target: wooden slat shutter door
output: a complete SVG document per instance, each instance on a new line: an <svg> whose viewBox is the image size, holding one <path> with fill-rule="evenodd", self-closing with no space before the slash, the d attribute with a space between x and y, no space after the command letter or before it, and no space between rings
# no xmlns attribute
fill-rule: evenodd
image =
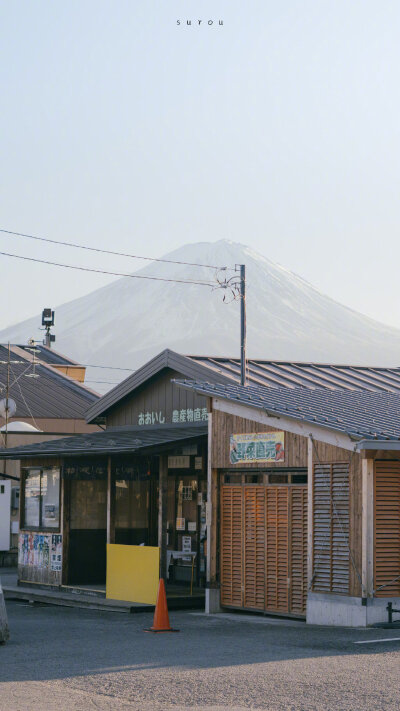
<svg viewBox="0 0 400 711"><path fill-rule="evenodd" d="M288 612L288 574L289 562L288 558L289 518L288 514L289 488L283 487L266 487L266 574L265 609L280 612Z"/></svg>
<svg viewBox="0 0 400 711"><path fill-rule="evenodd" d="M291 553L290 557L291 571L290 612L297 614L304 614L306 610L307 594L307 491L306 487L293 487L291 490Z"/></svg>
<svg viewBox="0 0 400 711"><path fill-rule="evenodd" d="M264 610L265 586L265 486L246 486L244 492L244 607Z"/></svg>
<svg viewBox="0 0 400 711"><path fill-rule="evenodd" d="M243 581L242 531L243 517L242 506L243 490L241 486L222 486L221 491L221 604L232 606L243 607L243 597L242 593Z"/></svg>
<svg viewBox="0 0 400 711"><path fill-rule="evenodd" d="M317 592L330 592L348 594L349 590L349 565L350 561L348 540L349 534L349 465L345 463L315 464L314 469L313 494L313 590Z"/></svg>
<svg viewBox="0 0 400 711"><path fill-rule="evenodd" d="M375 571L374 578L375 596L380 597L400 596L400 542L400 462L390 461L380 461L375 463L375 517L375 558L374 565Z"/></svg>
<svg viewBox="0 0 400 711"><path fill-rule="evenodd" d="M330 498L331 492L331 465L314 465L313 490L313 590L319 592L330 592L331 588L331 502Z"/></svg>
<svg viewBox="0 0 400 711"><path fill-rule="evenodd" d="M349 465L345 463L332 464L332 588L331 592L349 594L350 566L349 539Z"/></svg>

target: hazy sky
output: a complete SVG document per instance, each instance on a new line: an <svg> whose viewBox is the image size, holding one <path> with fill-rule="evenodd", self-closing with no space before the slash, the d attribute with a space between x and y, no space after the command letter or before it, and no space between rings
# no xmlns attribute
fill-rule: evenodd
<svg viewBox="0 0 400 711"><path fill-rule="evenodd" d="M399 241L400 3L396 0L275 1L267 0L70 0L66 2L1 0L0 29L0 176L0 228L157 256L184 243L225 238L245 243L296 272L334 298L378 319L400 328ZM0 257L2 284L1 327L88 292L110 280L105 277L75 273ZM78 264L133 271L137 266L118 258L100 257L0 235L0 250Z"/></svg>

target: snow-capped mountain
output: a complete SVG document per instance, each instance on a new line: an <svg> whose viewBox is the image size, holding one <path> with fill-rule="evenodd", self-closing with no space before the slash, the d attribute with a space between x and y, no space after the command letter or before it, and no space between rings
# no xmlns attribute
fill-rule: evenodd
<svg viewBox="0 0 400 711"><path fill-rule="evenodd" d="M166 347L185 354L239 356L239 302L229 302L229 292L196 284L184 284L123 277L85 296L56 307L56 349L81 362L135 369ZM328 298L298 276L243 245L222 240L215 243L188 244L166 255L167 259L224 267L245 263L247 274L247 318L248 356L267 359L400 366L400 331L366 317ZM215 269L155 262L133 273L142 276L155 276L176 279L215 280ZM40 316L36 316L0 332L0 342L25 343L29 337L39 338ZM117 381L129 373L101 370L89 370L88 381ZM111 386L100 383L92 387L102 392Z"/></svg>

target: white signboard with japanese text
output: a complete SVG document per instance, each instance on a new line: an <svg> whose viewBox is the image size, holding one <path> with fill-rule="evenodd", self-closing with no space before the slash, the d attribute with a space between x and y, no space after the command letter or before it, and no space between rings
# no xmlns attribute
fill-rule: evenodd
<svg viewBox="0 0 400 711"><path fill-rule="evenodd" d="M207 408L203 408L197 407L198 408L174 409L172 412L172 423L183 423L204 422L208 422L208 413ZM167 420L165 414L162 410L156 411L152 410L150 411L141 411L138 415L137 424L141 426L161 424L165 424Z"/></svg>

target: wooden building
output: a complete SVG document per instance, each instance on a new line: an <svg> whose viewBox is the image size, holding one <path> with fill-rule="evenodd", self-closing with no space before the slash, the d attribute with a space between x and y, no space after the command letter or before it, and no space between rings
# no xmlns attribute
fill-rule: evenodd
<svg viewBox="0 0 400 711"><path fill-rule="evenodd" d="M236 359L197 358L164 351L88 408L87 423L104 427L104 431L11 450L1 456L22 459L24 471L21 513L19 580L42 584L86 586L105 582L106 542L159 545L161 552L161 575L176 584L189 585L193 569L195 585L206 586L207 609L237 608L308 617L309 622L367 624L382 613L385 598L378 589L389 591L385 582L374 583L384 564L379 543L373 544L370 519L382 499L373 495L375 469L386 456L373 440L378 456L360 447L361 435L341 424L344 404L352 414L361 397L363 410L378 397L400 398L400 370L256 361L249 361L249 387L239 388L240 367ZM332 401L347 397L348 401L337 405L336 421L331 423ZM243 452L272 450L274 456L241 456ZM364 438L365 416L357 425ZM397 461L393 450L390 462ZM368 509L362 509L363 496Z"/></svg>
<svg viewBox="0 0 400 711"><path fill-rule="evenodd" d="M3 446L11 448L55 439L73 434L94 432L99 429L98 425L88 424L85 417L88 408L99 399L99 395L84 384L85 376L85 368L69 358L43 345L33 347L22 345L0 345L0 388L2 392L0 399L5 397L9 382L9 395L16 407L7 423L0 413L0 436ZM16 565L18 548L19 492L20 464L19 460L9 461L0 459L0 478L11 480L12 488L6 487L10 499L11 521L10 550L0 550L0 565Z"/></svg>
<svg viewBox="0 0 400 711"><path fill-rule="evenodd" d="M307 623L363 626L387 620L387 602L400 606L400 395L396 393L363 391L285 389L275 390L257 387L228 386L201 382L181 382L181 386L209 397L208 504L207 518L210 555L207 562L207 609L212 612L221 608L237 608L284 615L307 616Z"/></svg>

